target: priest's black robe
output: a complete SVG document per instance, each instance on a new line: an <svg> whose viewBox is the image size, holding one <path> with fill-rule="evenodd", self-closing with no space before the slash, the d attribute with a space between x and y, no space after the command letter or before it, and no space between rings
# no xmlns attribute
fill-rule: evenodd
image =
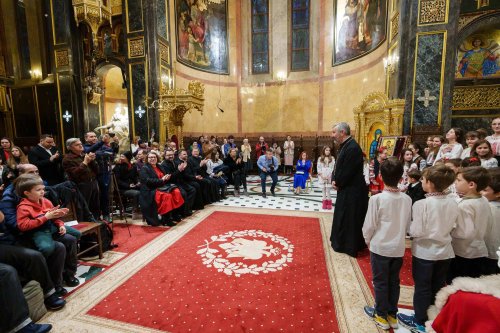
<svg viewBox="0 0 500 333"><path fill-rule="evenodd" d="M367 247L362 234L362 228L367 210L368 204L368 189L363 174L363 157L361 148L351 136L341 144L334 171L331 179L336 182L337 191L331 236L331 241L333 249L337 252L345 253L353 257L357 257L357 252Z"/></svg>

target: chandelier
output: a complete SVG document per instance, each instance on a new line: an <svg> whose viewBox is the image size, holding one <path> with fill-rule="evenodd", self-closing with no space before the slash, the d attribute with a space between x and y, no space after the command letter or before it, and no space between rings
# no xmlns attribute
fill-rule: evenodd
<svg viewBox="0 0 500 333"><path fill-rule="evenodd" d="M91 104L99 104L100 98L104 93L105 89L101 85L101 80L96 73L96 65L97 61L96 56L96 52L94 51L91 59L89 68L84 79L84 90L87 94L87 98Z"/></svg>

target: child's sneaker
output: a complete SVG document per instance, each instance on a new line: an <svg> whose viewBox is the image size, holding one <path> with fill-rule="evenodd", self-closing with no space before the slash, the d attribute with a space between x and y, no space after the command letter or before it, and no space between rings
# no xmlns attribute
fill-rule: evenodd
<svg viewBox="0 0 500 333"><path fill-rule="evenodd" d="M397 315L393 315L389 314L388 313L387 320L391 328L396 329L398 328L398 322L396 316Z"/></svg>
<svg viewBox="0 0 500 333"><path fill-rule="evenodd" d="M397 314L397 318L399 323L404 327L410 330L411 332L416 333L425 333L425 327L422 325L417 324L415 321L414 315Z"/></svg>
<svg viewBox="0 0 500 333"><path fill-rule="evenodd" d="M365 305L364 310L365 314L374 321L376 325L385 330L389 330L390 326L386 318L380 316L375 313L375 311L374 307L366 306Z"/></svg>

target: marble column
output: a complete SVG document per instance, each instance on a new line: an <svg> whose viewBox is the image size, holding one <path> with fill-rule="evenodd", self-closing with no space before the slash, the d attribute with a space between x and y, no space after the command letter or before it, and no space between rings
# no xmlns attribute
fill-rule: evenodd
<svg viewBox="0 0 500 333"><path fill-rule="evenodd" d="M152 102L158 99L162 85L162 77L171 77L171 62L168 13L169 6L168 0L124 0L127 29L127 42L128 46L127 63L129 82L128 92L129 109L133 118L131 136L139 136L144 140L150 139L153 130L156 134L154 140L158 140L159 115L156 109L151 106Z"/></svg>
<svg viewBox="0 0 500 333"><path fill-rule="evenodd" d="M73 9L70 1L61 1L51 0L46 2L46 12L50 14L50 22L52 31L51 38L51 46L53 58L52 65L58 96L58 116L57 123L59 124L62 148L64 145L64 140L71 137L80 137L84 131L83 120L83 110L82 89L80 80L75 80L75 77L81 77L80 59L76 40L77 32L76 23L73 17Z"/></svg>
<svg viewBox="0 0 500 333"><path fill-rule="evenodd" d="M458 21L460 10L460 1L442 0L404 0L402 4L402 12L409 13L406 19L408 30L401 45L406 52L404 56L406 68L405 101L406 99L403 132L407 134L418 132L420 127L427 130L442 131L450 127L451 121L451 113L452 91L455 65Z"/></svg>

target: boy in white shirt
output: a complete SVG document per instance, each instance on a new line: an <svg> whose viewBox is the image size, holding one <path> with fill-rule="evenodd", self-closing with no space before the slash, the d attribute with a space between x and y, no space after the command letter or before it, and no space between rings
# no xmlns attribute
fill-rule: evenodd
<svg viewBox="0 0 500 333"><path fill-rule="evenodd" d="M405 237L411 217L411 198L398 190L398 184L403 174L403 164L396 157L391 157L383 162L380 167L381 174L385 187L381 193L370 198L367 212L362 230L365 241L369 247L375 297L375 307L364 306L365 313L382 329L397 328L398 326L396 318L400 291L400 283L399 274L402 266L405 249Z"/></svg>
<svg viewBox="0 0 500 333"><path fill-rule="evenodd" d="M462 199L458 204L459 212L463 221L464 229L456 228L452 233L452 245L456 256L451 264L447 280L448 284L456 277L462 276L477 277L481 275L485 259L488 255L488 252L485 241L486 232L489 225L492 225L492 216L490 207L487 199L481 196L479 192L483 190L488 186L490 179L488 171L482 167L468 167L460 170L457 176L455 183L457 192L462 195Z"/></svg>
<svg viewBox="0 0 500 333"><path fill-rule="evenodd" d="M434 303L435 295L445 284L447 271L454 256L451 233L455 225L460 225L457 203L452 199L448 197L445 191L455 180L455 172L451 169L441 164L423 170L422 178L422 187L427 194L425 199L415 202L412 211L412 220L409 231L410 235L413 239L412 244L412 273L415 285L413 303L415 312L414 316L398 314L398 323L414 332L425 332L424 324L427 319L427 308Z"/></svg>
<svg viewBox="0 0 500 333"><path fill-rule="evenodd" d="M500 168L488 170L490 174L491 178L489 185L480 193L488 200L491 209L492 217L492 224L488 226L486 233L485 241L488 252L488 256L485 260L484 264L483 273L487 275L500 273L500 267L498 266L499 256L497 250L500 246Z"/></svg>

